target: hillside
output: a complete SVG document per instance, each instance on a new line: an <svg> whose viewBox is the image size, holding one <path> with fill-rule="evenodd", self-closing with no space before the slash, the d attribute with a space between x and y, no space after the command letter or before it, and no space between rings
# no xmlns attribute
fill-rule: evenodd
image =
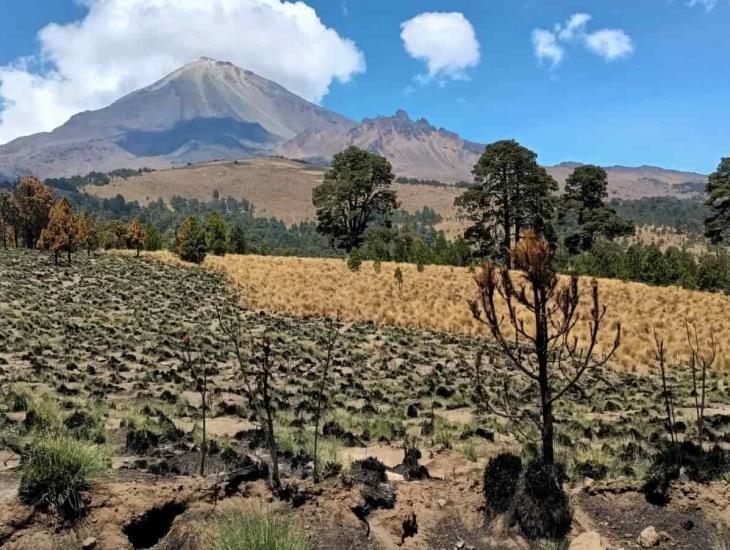
<svg viewBox="0 0 730 550"><path fill-rule="evenodd" d="M230 343L216 321L225 290L221 277L205 269L184 269L124 253L76 254L72 265L57 268L47 254L37 251L0 249L4 348L1 358L0 531L3 549L90 548L109 550L132 548L241 548L240 544L217 545L221 518L263 508L269 518L289 518L310 544L276 548L402 550L531 548L521 531L487 519L483 476L488 461L503 452L528 453L533 439L527 423L499 417L475 402L473 364L484 356L480 386L492 396L509 386L513 404L534 405L534 391L487 340L467 335L460 317L467 308L461 297L474 288L468 271L406 266L402 297L394 288L391 264L377 276L368 263L356 274L338 262L250 256L215 258L241 284L255 311L237 311L246 353L265 334L269 334L276 373L267 387L274 393L273 423L284 491L272 491L268 475L273 460L262 445L260 414ZM730 523L729 467L722 465L699 484L693 470L666 488L666 506L649 505L645 477L662 466L662 439L666 437L661 378L644 357L645 337L626 367L643 372L587 371L578 390L556 404L557 442L574 517L571 540L588 529L613 548L625 547L650 525L672 539L674 548L705 550L728 538ZM343 323L332 353L318 455L324 470L321 483L312 482L313 400L322 390L316 377L332 327L323 310L380 321ZM706 413L708 439L725 446L730 434L730 378L728 372L711 371ZM720 297L669 292L661 304L670 315L686 305L714 322ZM609 310L627 316L627 346L632 349L651 310L630 311L620 289L607 289ZM181 332L192 328L194 354L209 373L202 394L200 376L184 360ZM677 425L693 426L692 396L682 390L675 394ZM365 477L357 459L381 460L383 481ZM689 388L689 370L672 368L672 387ZM81 463L70 498L65 472ZM34 505L49 493L67 507ZM40 457L61 458L40 462L44 476L29 477ZM655 298L663 289L623 288ZM418 451L415 464L407 459L405 448ZM390 500L371 498L375 487ZM657 328L667 334L675 327L670 322ZM428 330L439 323L453 333ZM727 328L717 335L726 344Z"/></svg>
<svg viewBox="0 0 730 550"><path fill-rule="evenodd" d="M87 186L84 190L98 197L110 198L120 194L130 201L136 200L143 205L160 198L167 202L175 195L209 201L215 189L223 197L245 198L254 204L257 215L277 217L290 224L314 218L314 209L311 202L312 189L322 181L324 169L310 164L281 158L262 157L230 161L209 162L173 169L155 171L128 178L114 178L108 186ZM403 208L413 213L425 206L432 208L445 219L438 227L453 235L460 228L453 202L464 191L457 187L420 184L394 184ZM612 198L639 198L644 196L641 178L651 173L655 178L662 177L662 170L654 168L608 168L609 180L609 193ZM655 184L655 193L672 192L685 174L669 172L665 184ZM562 183L572 169L565 165L547 168Z"/></svg>
<svg viewBox="0 0 730 550"><path fill-rule="evenodd" d="M231 162L212 162L176 169L145 173L139 177L113 179L108 186L87 186L84 190L98 197L110 198L120 194L130 201L135 200L145 205L160 198L167 202L175 195L209 201L215 189L223 197L246 198L256 207L256 216L273 216L290 224L314 218L315 211L312 202L312 189L321 183L324 172L322 168L286 159L276 158L254 158ZM438 212L450 222L455 215L453 200L461 192L459 188L404 184L394 184L403 208L409 211L416 211L427 205Z"/></svg>
<svg viewBox="0 0 730 550"><path fill-rule="evenodd" d="M414 265L401 265L404 283L400 293L394 281L395 264L383 264L380 272L375 272L371 262L365 262L359 272L350 271L343 260L229 255L225 257L208 256L203 264L215 270L222 269L238 283L249 305L268 312L292 315L339 315L347 319L372 321L380 324L445 331L457 334L486 335L485 327L475 322L466 303L476 295L474 275L469 269L449 266L429 266L420 274ZM716 367L721 370L730 370L730 323L727 318L730 297L721 294L692 291L676 287L659 287L610 279L600 279L601 304L608 306L604 325L611 328L619 321L622 326L621 345L613 362L615 367L631 372L644 371L654 358L653 342L646 341L653 328L666 340L667 356L681 360L686 346L685 321L696 322L702 345L707 345L710 329L714 329L718 356ZM158 252L150 255L177 265L181 263L170 252ZM587 300L589 289L588 279L581 279L583 298ZM585 338L587 323L581 323L576 333ZM608 339L614 337L607 328Z"/></svg>

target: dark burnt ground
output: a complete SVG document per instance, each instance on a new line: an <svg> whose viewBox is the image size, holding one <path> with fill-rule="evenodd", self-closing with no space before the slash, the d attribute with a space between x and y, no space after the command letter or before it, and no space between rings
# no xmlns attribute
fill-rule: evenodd
<svg viewBox="0 0 730 550"><path fill-rule="evenodd" d="M635 492L630 492L619 495L607 494L594 495L582 494L578 497L579 505L592 519L601 533L610 537L613 543L626 548L639 548L638 537L642 530L653 525L657 531L666 533L672 538L659 544L659 548L680 548L684 550L707 550L718 537L717 531L705 517L702 510L697 506L686 506L673 502L664 507L656 506L647 502L643 494Z"/></svg>
<svg viewBox="0 0 730 550"><path fill-rule="evenodd" d="M457 548L460 542L464 543L461 548L467 548L477 550L498 550L504 547L502 545L489 543L489 540L491 531L486 523L481 527L476 529L465 526L456 514L449 514L438 522L435 528L429 532L425 540L428 545L428 548L436 550Z"/></svg>

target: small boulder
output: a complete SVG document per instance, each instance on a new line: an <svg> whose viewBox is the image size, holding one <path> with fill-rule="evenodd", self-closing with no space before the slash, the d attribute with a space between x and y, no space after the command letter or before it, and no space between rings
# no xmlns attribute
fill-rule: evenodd
<svg viewBox="0 0 730 550"><path fill-rule="evenodd" d="M97 539L94 537L86 537L82 542L82 549L85 550L91 550L96 547L97 543Z"/></svg>
<svg viewBox="0 0 730 550"><path fill-rule="evenodd" d="M638 538L638 542L641 548L650 548L654 547L658 545L660 541L660 535L656 530L654 526L649 526L643 530L640 534Z"/></svg>
<svg viewBox="0 0 730 550"><path fill-rule="evenodd" d="M590 531L582 534L575 538L571 543L568 550L606 550L608 547L606 543L598 533L594 531Z"/></svg>

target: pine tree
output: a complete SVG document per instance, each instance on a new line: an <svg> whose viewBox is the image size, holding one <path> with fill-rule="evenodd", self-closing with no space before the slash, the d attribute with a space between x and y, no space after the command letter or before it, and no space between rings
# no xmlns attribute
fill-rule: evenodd
<svg viewBox="0 0 730 550"><path fill-rule="evenodd" d="M12 243L16 248L18 245L19 223L20 222L18 210L11 196L7 193L0 193L0 239L4 248L6 248Z"/></svg>
<svg viewBox="0 0 730 550"><path fill-rule="evenodd" d="M228 252L235 254L246 254L248 250L245 228L240 223L236 223L231 228L228 241Z"/></svg>
<svg viewBox="0 0 730 550"><path fill-rule="evenodd" d="M91 255L93 251L97 249L99 245L99 235L94 217L88 212L87 212L77 220L77 226L79 245L84 247L86 250L88 255Z"/></svg>
<svg viewBox="0 0 730 550"><path fill-rule="evenodd" d="M721 243L730 240L730 156L722 159L716 171L709 176L707 187L707 197L706 204L710 207L712 214L705 222L705 235L714 243Z"/></svg>
<svg viewBox="0 0 730 550"><path fill-rule="evenodd" d="M146 237L145 233L138 218L135 217L128 227L127 234L127 238L129 245L133 247L136 251L136 257L140 257L140 251L145 241Z"/></svg>
<svg viewBox="0 0 730 550"><path fill-rule="evenodd" d="M202 263L206 254L206 248L205 233L204 229L196 217L191 216L185 219L176 232L175 239L173 247L175 252L179 255L182 260L197 263Z"/></svg>
<svg viewBox="0 0 730 550"><path fill-rule="evenodd" d="M147 223L144 230L145 234L144 249L147 251L156 251L162 249L162 237L159 230L156 225L152 223Z"/></svg>
<svg viewBox="0 0 730 550"><path fill-rule="evenodd" d="M332 246L341 248L348 252L362 244L365 231L374 221L377 216L387 216L398 208L397 193L390 188L394 178L391 164L387 159L372 152L351 146L334 156L330 170L325 174L323 183L313 189L313 203L316 209L318 232L329 237Z"/></svg>
<svg viewBox="0 0 730 550"><path fill-rule="evenodd" d="M220 213L216 212L212 212L206 217L205 231L206 249L216 255L225 255L227 248L227 229L225 221Z"/></svg>
<svg viewBox="0 0 730 550"><path fill-rule="evenodd" d="M53 205L50 211L48 225L42 230L38 243L39 248L52 251L54 256L54 263L58 265L59 254L63 252L67 252L68 265L71 265L71 254L75 250L78 243L78 222L71 206L67 199L64 198Z"/></svg>
<svg viewBox="0 0 730 550"><path fill-rule="evenodd" d="M557 190L557 184L537 162L537 155L514 140L503 140L488 145L473 169L475 183L461 196L456 199L455 204L461 214L470 224L465 233L465 239L477 247L479 256L492 256L497 252L509 266L510 250L513 243L518 242L524 230L530 229L548 237L552 232L550 225L553 208L553 192Z"/></svg>
<svg viewBox="0 0 730 550"><path fill-rule="evenodd" d="M21 177L13 192L12 200L17 210L19 229L23 236L27 248L35 248L43 228L48 224L50 212L54 202L53 194L49 187L36 178L32 177Z"/></svg>
<svg viewBox="0 0 730 550"><path fill-rule="evenodd" d="M614 209L604 203L608 195L607 190L608 177L606 172L603 168L592 165L578 166L567 179L563 199L563 211L560 216L564 220L568 219L571 212L573 213L577 228L565 237L565 243L571 254L591 249L597 237L612 240L618 237L632 235L634 231L634 225L620 218Z"/></svg>

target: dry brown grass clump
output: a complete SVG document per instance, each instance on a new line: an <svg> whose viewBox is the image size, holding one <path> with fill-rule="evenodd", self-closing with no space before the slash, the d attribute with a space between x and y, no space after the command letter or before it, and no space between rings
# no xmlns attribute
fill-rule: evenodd
<svg viewBox="0 0 730 550"><path fill-rule="evenodd" d="M394 279L395 263L383 263L379 274L370 262L364 262L359 273L348 270L345 260L227 255L223 257L207 256L204 266L222 271L239 286L250 307L283 314L302 315L338 315L349 320L368 320L385 324L469 334L486 334L472 317L466 300L477 296L474 275L468 269L448 266L428 266L420 274L414 265L400 264L404 282L400 290ZM608 341L600 342L607 347L612 343L613 328L618 320L622 323L622 342L613 362L620 368L642 372L654 361L653 329L665 340L669 359L684 361L687 353L685 321L695 322L701 339L708 340L710 327L714 328L718 351L717 369L730 369L730 299L725 295L686 290L676 287L654 287L638 283L600 279L600 301L608 307L605 323ZM156 252L151 256L164 261L182 264L170 252ZM589 279L581 279L583 296L588 299ZM579 323L578 335L586 335L587 318Z"/></svg>

